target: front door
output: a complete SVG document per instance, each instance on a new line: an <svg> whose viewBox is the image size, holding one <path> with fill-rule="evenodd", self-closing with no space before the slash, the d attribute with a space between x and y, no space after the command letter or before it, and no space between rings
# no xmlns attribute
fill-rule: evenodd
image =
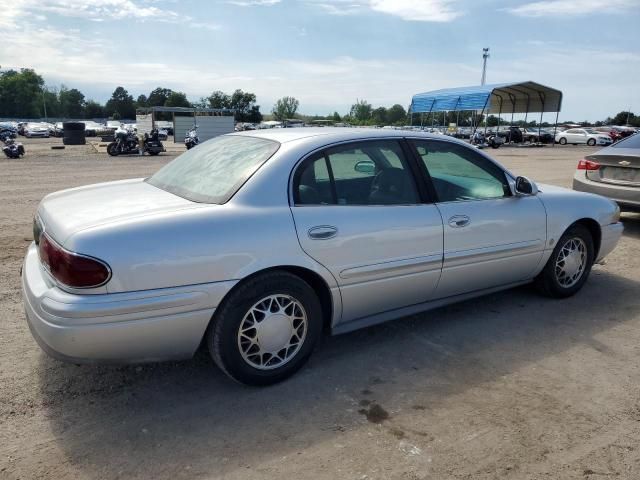
<svg viewBox="0 0 640 480"><path fill-rule="evenodd" d="M433 297L442 266L443 232L442 220L438 208L432 204L425 203L415 181L416 166L410 166L399 140L375 140L342 144L314 155L302 162L294 175L292 211L300 244L306 253L331 271L339 284L343 306L341 323L427 301Z"/></svg>
<svg viewBox="0 0 640 480"><path fill-rule="evenodd" d="M436 140L413 140L416 150L428 172L438 200L437 206L442 216L444 225L444 255L442 275L434 297L441 298L509 284L530 279L542 258L546 237L546 212L542 203L536 196L513 196L505 173L499 166L474 150L456 143Z"/></svg>

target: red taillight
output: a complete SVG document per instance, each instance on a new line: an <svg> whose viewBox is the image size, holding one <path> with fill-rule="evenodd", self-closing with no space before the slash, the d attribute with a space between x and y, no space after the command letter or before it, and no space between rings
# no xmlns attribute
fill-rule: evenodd
<svg viewBox="0 0 640 480"><path fill-rule="evenodd" d="M577 168L578 170L582 170L593 171L597 170L600 168L600 164L596 162L584 159L579 161Z"/></svg>
<svg viewBox="0 0 640 480"><path fill-rule="evenodd" d="M88 288L101 286L109 280L110 276L110 270L106 264L94 258L73 253L64 249L48 237L46 233L40 236L39 249L39 254L41 262L54 278L64 285L75 288Z"/></svg>

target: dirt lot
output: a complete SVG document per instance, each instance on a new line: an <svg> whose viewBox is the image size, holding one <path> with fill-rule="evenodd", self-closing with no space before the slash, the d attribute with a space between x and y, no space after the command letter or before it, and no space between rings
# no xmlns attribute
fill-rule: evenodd
<svg viewBox="0 0 640 480"><path fill-rule="evenodd" d="M0 478L142 478L165 479L196 478L449 479L565 479L640 479L640 215L624 215L625 236L605 266L596 266L582 293L560 302L539 297L530 287L517 289L326 340L306 368L286 383L263 389L245 388L226 379L203 352L190 361L139 366L97 367L63 364L44 355L30 336L23 313L18 272L24 251L31 239L31 220L39 199L46 193L71 186L150 174L173 156L110 159L89 146L69 148L64 152L52 152L44 139L25 141L28 155L21 161L0 159ZM592 149L572 147L530 149L503 148L494 152L511 170L542 181L569 187L577 160Z"/></svg>

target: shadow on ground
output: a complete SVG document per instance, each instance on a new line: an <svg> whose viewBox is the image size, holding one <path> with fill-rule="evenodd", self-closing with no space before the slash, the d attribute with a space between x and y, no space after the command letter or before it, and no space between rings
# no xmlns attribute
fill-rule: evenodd
<svg viewBox="0 0 640 480"><path fill-rule="evenodd" d="M596 266L589 282L578 296L561 301L541 298L528 286L326 340L306 368L287 382L261 390L234 384L216 370L206 353L199 353L193 361L126 367L100 367L65 365L42 355L39 382L53 433L69 461L90 477L192 478L204 474L224 474L299 452L318 442L339 441L339 436L368 422L363 413L371 414L370 421L382 421L387 413L428 410L445 405L448 398L478 384L492 382L529 364L579 345L599 345L594 336L640 314L639 283L610 274ZM367 402L379 405L384 412L357 412Z"/></svg>

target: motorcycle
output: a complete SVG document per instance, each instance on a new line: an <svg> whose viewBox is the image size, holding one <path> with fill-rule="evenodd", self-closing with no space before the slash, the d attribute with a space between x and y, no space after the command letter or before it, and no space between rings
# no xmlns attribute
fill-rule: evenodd
<svg viewBox="0 0 640 480"><path fill-rule="evenodd" d="M187 132L185 136L184 143L186 147L188 150L198 145L199 143L199 139L197 133L198 126L196 124L194 127Z"/></svg>
<svg viewBox="0 0 640 480"><path fill-rule="evenodd" d="M114 132L115 140L107 145L107 153L111 156L116 156L122 154L140 154L138 137L135 134L135 132L119 128ZM143 143L143 151L155 156L166 150L158 137L159 135L158 131L155 127L150 134L145 133Z"/></svg>
<svg viewBox="0 0 640 480"><path fill-rule="evenodd" d="M25 154L25 150L23 144L14 140L10 135L1 135L0 138L4 144L4 146L2 149L4 153L8 158L17 159Z"/></svg>

